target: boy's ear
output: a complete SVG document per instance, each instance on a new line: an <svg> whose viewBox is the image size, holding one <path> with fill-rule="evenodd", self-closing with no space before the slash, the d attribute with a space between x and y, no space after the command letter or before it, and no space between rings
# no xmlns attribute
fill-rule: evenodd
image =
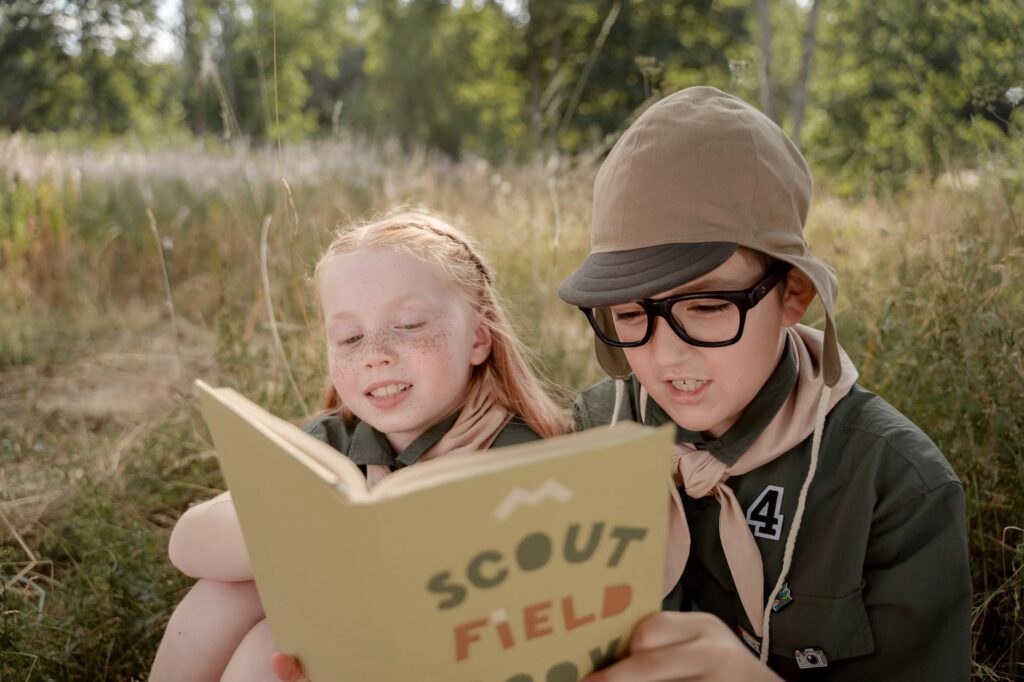
<svg viewBox="0 0 1024 682"><path fill-rule="evenodd" d="M493 340L491 330L483 320L477 322L474 334L473 344L471 350L470 361L472 365L477 366L483 364L491 355Z"/></svg>
<svg viewBox="0 0 1024 682"><path fill-rule="evenodd" d="M790 327L799 323L816 294L814 286L806 275L797 268L792 268L788 273L785 283L785 290L782 301L783 315L783 323L784 327Z"/></svg>

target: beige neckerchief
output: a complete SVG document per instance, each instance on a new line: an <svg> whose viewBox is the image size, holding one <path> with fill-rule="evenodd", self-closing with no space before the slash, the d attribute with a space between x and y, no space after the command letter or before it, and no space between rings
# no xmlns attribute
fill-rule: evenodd
<svg viewBox="0 0 1024 682"><path fill-rule="evenodd" d="M762 613L765 609L763 565L761 556L739 503L726 481L731 476L744 474L784 454L823 427L824 414L851 390L859 374L849 357L841 351L842 375L827 396L827 408L817 409L825 387L820 361L822 354L824 333L802 325L787 330L795 352L797 379L795 387L774 418L746 452L731 466L688 443L678 444L672 457L670 493L672 502L669 514L668 546L666 552L664 590L666 595L673 589L683 572L690 549L690 535L677 486L683 487L689 497L698 498L713 495L720 504L719 530L721 543L744 609L758 637L762 637Z"/></svg>
<svg viewBox="0 0 1024 682"><path fill-rule="evenodd" d="M509 412L498 404L490 390L483 387L484 381L473 381L458 417L452 426L440 440L416 460L420 462L452 453L485 450L491 445L511 418ZM368 488L372 488L391 472L390 466L369 464L366 473Z"/></svg>

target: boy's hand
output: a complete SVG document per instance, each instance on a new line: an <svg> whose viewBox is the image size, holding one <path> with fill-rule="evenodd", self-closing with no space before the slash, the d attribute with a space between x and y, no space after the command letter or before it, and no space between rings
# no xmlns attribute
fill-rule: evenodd
<svg viewBox="0 0 1024 682"><path fill-rule="evenodd" d="M302 672L301 666L295 657L277 651L271 658L271 668L276 677L283 682L309 682L308 678Z"/></svg>
<svg viewBox="0 0 1024 682"><path fill-rule="evenodd" d="M671 680L714 682L728 682L739 680L754 682L778 682L782 680L759 661L727 626L717 617L704 613L659 612L646 618L638 624L630 644L630 654L610 667L586 676L581 682L667 682Z"/></svg>

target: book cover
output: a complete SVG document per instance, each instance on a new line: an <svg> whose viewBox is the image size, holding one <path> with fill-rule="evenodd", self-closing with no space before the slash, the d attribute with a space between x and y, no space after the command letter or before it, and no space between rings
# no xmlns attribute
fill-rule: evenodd
<svg viewBox="0 0 1024 682"><path fill-rule="evenodd" d="M397 471L368 492L359 469L337 451L227 389L213 389L197 381L203 409L238 514L260 594L275 640L282 650L298 657L310 680L432 680L476 682L571 682L625 654L635 622L660 608L668 500L666 485L674 429L644 427L631 422L523 445L439 458Z"/></svg>

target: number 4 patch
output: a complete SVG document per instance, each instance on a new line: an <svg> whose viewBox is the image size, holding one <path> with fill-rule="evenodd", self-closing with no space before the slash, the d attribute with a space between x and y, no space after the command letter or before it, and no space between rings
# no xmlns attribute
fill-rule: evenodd
<svg viewBox="0 0 1024 682"><path fill-rule="evenodd" d="M784 489L780 486L768 485L749 508L746 514L746 519L751 528L754 535L760 537L775 540L780 540L784 518L781 512Z"/></svg>

